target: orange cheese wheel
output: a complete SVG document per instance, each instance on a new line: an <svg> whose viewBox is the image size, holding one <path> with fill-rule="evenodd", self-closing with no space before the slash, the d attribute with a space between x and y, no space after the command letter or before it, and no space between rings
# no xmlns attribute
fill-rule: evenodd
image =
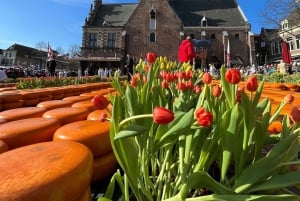
<svg viewBox="0 0 300 201"><path fill-rule="evenodd" d="M22 96L19 92L15 91L5 91L0 93L0 98L2 101L2 103L5 103L16 102L20 100L22 100Z"/></svg>
<svg viewBox="0 0 300 201"><path fill-rule="evenodd" d="M77 200L84 194L90 183L93 167L93 160L92 155L87 147L79 143L63 141L59 142L52 142L39 143L22 147L0 154L0 176L1 180L0 185L0 200L7 201L66 201Z"/></svg>
<svg viewBox="0 0 300 201"><path fill-rule="evenodd" d="M36 98L32 99L24 99L23 102L23 106L21 107L29 107L36 106L40 101L40 99L39 98Z"/></svg>
<svg viewBox="0 0 300 201"><path fill-rule="evenodd" d="M71 101L72 103L76 103L77 102L90 100L93 98L86 96L71 96L63 98L63 100Z"/></svg>
<svg viewBox="0 0 300 201"><path fill-rule="evenodd" d="M4 153L5 152L9 150L7 149L9 149L7 144L2 140L0 140L0 154Z"/></svg>
<svg viewBox="0 0 300 201"><path fill-rule="evenodd" d="M111 114L106 110L96 110L94 111L89 113L88 117L87 115L87 120L94 120L99 121L102 114L103 113L107 114L107 117L110 118L111 116Z"/></svg>
<svg viewBox="0 0 300 201"><path fill-rule="evenodd" d="M87 108L81 108L69 107L65 107L63 108L58 108L46 111L43 115L44 118L55 118L59 120L61 124L62 125L64 125L73 122L84 120L86 120L86 119L90 112L89 111Z"/></svg>
<svg viewBox="0 0 300 201"><path fill-rule="evenodd" d="M58 119L49 119L41 117L35 118L30 118L19 120L8 122L0 125L0 139L7 143L9 149L12 149L23 146L40 142L51 141L53 137L54 132L60 127L60 123Z"/></svg>
<svg viewBox="0 0 300 201"><path fill-rule="evenodd" d="M82 120L84 121L79 121L67 124L58 128L55 132L53 137L53 141L57 141L64 140L79 142L87 146L92 152L95 157L99 156L112 151L109 134L110 128L110 122L105 122L86 120Z"/></svg>
<svg viewBox="0 0 300 201"><path fill-rule="evenodd" d="M11 109L0 112L0 119L4 119L8 122L9 121L21 120L22 119L38 117L42 117L43 113L47 111L46 110L45 108L33 107L23 107L19 108Z"/></svg>
<svg viewBox="0 0 300 201"><path fill-rule="evenodd" d="M81 107L88 108L90 112L95 111L96 109L96 108L93 104L92 100L86 100L88 101L83 101L77 102L73 104L72 103L72 107Z"/></svg>
<svg viewBox="0 0 300 201"><path fill-rule="evenodd" d="M71 101L61 100L48 100L50 101L39 102L41 103L37 104L37 107L42 107L47 109L48 110L54 109L57 108L68 107L72 105L72 102Z"/></svg>
<svg viewBox="0 0 300 201"><path fill-rule="evenodd" d="M21 100L17 100L15 101L2 103L1 105L2 107L2 111L5 110L13 109L22 107L23 105L23 101Z"/></svg>
<svg viewBox="0 0 300 201"><path fill-rule="evenodd" d="M93 167L92 182L99 181L100 181L112 175L117 169L118 165L117 161L113 152L110 152L106 154L98 157L95 157L94 160Z"/></svg>
<svg viewBox="0 0 300 201"><path fill-rule="evenodd" d="M32 89L24 89L22 90L17 90L17 92L19 92L22 96L22 98L23 100L28 99L35 99L39 98L39 94L36 90Z"/></svg>

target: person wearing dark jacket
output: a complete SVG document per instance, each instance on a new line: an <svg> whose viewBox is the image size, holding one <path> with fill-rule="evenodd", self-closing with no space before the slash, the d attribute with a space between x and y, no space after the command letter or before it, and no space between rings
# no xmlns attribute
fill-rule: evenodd
<svg viewBox="0 0 300 201"><path fill-rule="evenodd" d="M125 62L125 72L127 75L128 81L129 81L133 73L133 64L134 66L133 62L133 58L129 55L131 54L127 54L127 58Z"/></svg>
<svg viewBox="0 0 300 201"><path fill-rule="evenodd" d="M195 50L194 46L192 42L192 38L191 36L187 36L187 38L181 42L178 53L178 58L181 63L190 62L192 64L193 62L194 57L195 59L196 53L195 55Z"/></svg>

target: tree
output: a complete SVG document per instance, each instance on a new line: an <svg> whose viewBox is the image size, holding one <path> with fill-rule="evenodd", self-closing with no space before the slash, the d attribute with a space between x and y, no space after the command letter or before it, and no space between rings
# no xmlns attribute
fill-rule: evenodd
<svg viewBox="0 0 300 201"><path fill-rule="evenodd" d="M72 58L76 56L80 51L80 46L75 44L70 47L68 52L70 53L70 57Z"/></svg>
<svg viewBox="0 0 300 201"><path fill-rule="evenodd" d="M38 42L37 42L35 46L36 48L40 50L44 50L47 51L47 46L46 42L42 41Z"/></svg>
<svg viewBox="0 0 300 201"><path fill-rule="evenodd" d="M291 22L294 24L298 24L299 26L300 18L300 1L298 0L267 0L265 6L264 10L261 11L260 16L262 24L263 24L269 28L273 28L277 29L281 27L281 21L288 18L292 13L296 14L292 21L289 20L289 24Z"/></svg>

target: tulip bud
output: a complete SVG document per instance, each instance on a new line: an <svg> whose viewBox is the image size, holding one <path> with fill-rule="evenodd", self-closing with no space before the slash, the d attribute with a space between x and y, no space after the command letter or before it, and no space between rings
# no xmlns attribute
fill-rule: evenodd
<svg viewBox="0 0 300 201"><path fill-rule="evenodd" d="M256 91L258 87L258 82L256 77L255 76L251 76L246 82L246 86L247 90L251 91L252 92Z"/></svg>
<svg viewBox="0 0 300 201"><path fill-rule="evenodd" d="M100 109L98 110L102 110L106 108L109 104L110 103L108 99L104 97L106 96L102 95L95 95L92 100L92 102L95 108Z"/></svg>
<svg viewBox="0 0 300 201"><path fill-rule="evenodd" d="M284 98L283 102L284 101L286 103L287 103L291 104L294 100L294 96L291 94L287 94Z"/></svg>
<svg viewBox="0 0 300 201"><path fill-rule="evenodd" d="M100 122L102 122L106 121L107 115L104 111L103 113L101 113L99 118Z"/></svg>
<svg viewBox="0 0 300 201"><path fill-rule="evenodd" d="M295 107L291 110L290 115L290 117L293 122L298 123L300 122L300 108L296 107Z"/></svg>
<svg viewBox="0 0 300 201"><path fill-rule="evenodd" d="M211 74L206 72L206 73L203 74L202 81L204 84L210 84L212 82L212 78Z"/></svg>
<svg viewBox="0 0 300 201"><path fill-rule="evenodd" d="M233 69L227 70L225 74L225 78L228 82L232 84L236 84L240 82L241 80L241 75L239 70L234 68Z"/></svg>
<svg viewBox="0 0 300 201"><path fill-rule="evenodd" d="M198 125L202 126L207 127L211 125L213 120L213 116L211 112L207 112L204 108L198 108L196 112L196 116L195 114L197 121Z"/></svg>
<svg viewBox="0 0 300 201"><path fill-rule="evenodd" d="M212 89L212 95L215 97L219 97L221 94L222 90L220 86L219 85L215 85Z"/></svg>
<svg viewBox="0 0 300 201"><path fill-rule="evenodd" d="M156 124L167 124L173 121L174 119L174 113L170 110L167 109L163 107L156 107L155 109L154 107L153 115L153 119Z"/></svg>

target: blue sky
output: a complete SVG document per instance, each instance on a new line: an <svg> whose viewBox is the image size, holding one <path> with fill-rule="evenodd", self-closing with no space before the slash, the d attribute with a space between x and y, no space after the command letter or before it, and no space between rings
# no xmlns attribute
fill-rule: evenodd
<svg viewBox="0 0 300 201"><path fill-rule="evenodd" d="M0 24L0 49L6 49L13 44L16 43L31 47L35 47L38 42L50 43L52 49L56 49L60 47L66 52L68 52L69 48L73 45L81 46L82 30L83 23L89 12L90 6L93 0L6 0L1 1L0 14L1 23ZM259 22L258 14L264 7L265 0L237 0L245 14L245 15L252 26L252 31L255 33L259 33L262 26ZM107 3L135 3L139 0L102 0L104 4Z"/></svg>

